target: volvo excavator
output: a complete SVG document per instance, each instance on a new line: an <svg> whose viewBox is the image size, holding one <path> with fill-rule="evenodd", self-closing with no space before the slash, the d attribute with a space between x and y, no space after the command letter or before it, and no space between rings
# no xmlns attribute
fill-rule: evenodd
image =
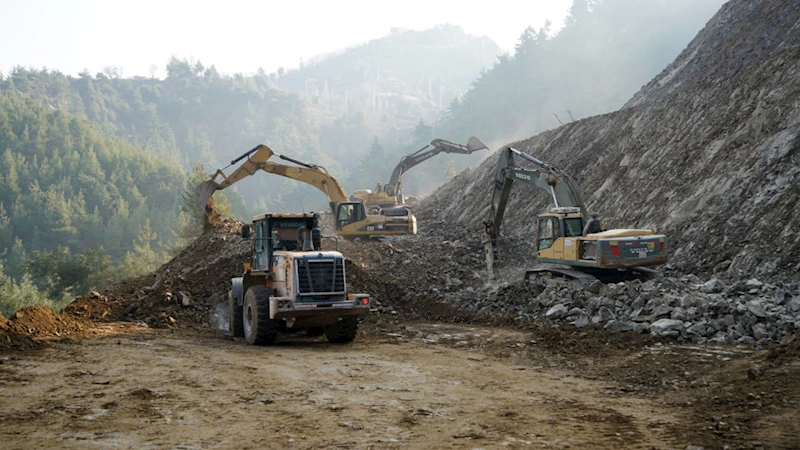
<svg viewBox="0 0 800 450"><path fill-rule="evenodd" d="M214 192L224 189L259 170L293 179L312 185L326 194L334 217L336 234L346 239L364 238L417 233L416 217L406 211L406 215L386 215L368 214L362 200L350 201L341 184L321 166L305 163L284 155L279 155L263 144L257 146L235 159L227 166L217 170L210 180L200 183L195 189L195 194L199 204L209 210L208 206ZM273 155L277 155L280 159L297 164L297 167L268 161ZM229 175L225 175L224 170L238 162L247 159ZM221 181L216 181L219 176Z"/></svg>
<svg viewBox="0 0 800 450"><path fill-rule="evenodd" d="M576 279L585 285L592 283L600 276L627 270L648 271L644 267L667 263L667 237L648 229L605 229L597 216L588 213L579 188L575 181L560 169L510 147L501 150L492 194L489 217L485 222L484 244L489 275L490 279L495 279L494 265L500 261L498 245L499 232L512 184L516 181L547 191L552 197L555 206L549 212L538 215L534 238L537 260L545 266L526 271L526 281L532 275L547 273ZM522 168L515 163L516 156L533 164L534 168Z"/></svg>
<svg viewBox="0 0 800 450"><path fill-rule="evenodd" d="M383 185L378 183L374 192L367 190L355 190L350 200L362 200L370 212L377 213L382 209L392 208L405 203L402 183L401 179L404 173L413 167L441 153L470 154L488 147L475 136L469 138L466 146L442 139L435 139L429 144L417 151L403 157L392 172L389 182Z"/></svg>

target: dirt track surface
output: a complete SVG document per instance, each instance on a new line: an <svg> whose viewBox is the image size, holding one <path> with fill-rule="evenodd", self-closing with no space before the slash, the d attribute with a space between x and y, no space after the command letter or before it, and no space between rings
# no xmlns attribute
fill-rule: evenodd
<svg viewBox="0 0 800 450"><path fill-rule="evenodd" d="M760 353L751 349L700 347L655 344L620 349L615 341L604 344L610 350L570 356L550 350L547 333L481 326L432 323L379 324L366 322L355 344L333 345L322 339L289 334L276 346L252 347L217 332L150 330L117 323L99 324L92 339L56 342L39 349L14 353L0 361L0 438L4 448L79 448L98 447L150 448L685 448L688 444L749 449L754 445L789 448L800 445L796 388L775 380L797 379L800 366L785 366L766 386L747 377ZM754 391L739 405L742 382ZM775 375L776 370L758 366L764 373Z"/></svg>

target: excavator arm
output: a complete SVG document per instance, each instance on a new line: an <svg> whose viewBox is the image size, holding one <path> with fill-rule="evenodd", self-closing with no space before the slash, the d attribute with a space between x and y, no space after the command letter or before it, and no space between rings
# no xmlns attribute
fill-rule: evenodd
<svg viewBox="0 0 800 450"><path fill-rule="evenodd" d="M227 166L216 171L211 179L198 185L195 189L195 194L200 205L206 207L213 193L226 188L246 177L254 174L259 170L279 175L309 184L325 193L333 210L338 202L347 202L347 196L341 184L335 178L331 177L323 167L304 163L283 155L278 155L265 145L259 145L235 159ZM268 161L275 154L282 159L295 163L302 167L289 166ZM223 170L246 158L248 159L229 175L225 175ZM221 176L221 181L215 181Z"/></svg>
<svg viewBox="0 0 800 450"><path fill-rule="evenodd" d="M582 217L588 217L580 190L574 180L568 175L559 169L511 147L502 150L498 163L491 200L489 216L484 223L485 228L484 243L490 276L493 276L493 269L494 261L498 259L497 250L497 240L512 184L516 181L520 181L546 191L551 195L556 207L579 207ZM515 165L515 155L534 164L534 168L525 168Z"/></svg>
<svg viewBox="0 0 800 450"><path fill-rule="evenodd" d="M199 204L206 210L205 222L213 226L216 221L212 198L214 192L224 189L246 177L255 174L258 170L279 175L309 184L325 193L333 213L337 235L350 239L361 237L382 236L406 234L416 234L416 218L409 213L402 216L367 215L362 201L348 201L348 197L341 184L326 171L323 167L302 162L283 155L278 155L265 145L259 145L235 159L227 166L218 170L209 180L199 184L195 189L195 194ZM299 165L291 166L268 161L275 154L282 159ZM247 159L229 175L224 174L224 170L244 159Z"/></svg>
<svg viewBox="0 0 800 450"><path fill-rule="evenodd" d="M435 139L429 144L417 151L403 157L393 171L389 181L384 187L384 192L390 196L398 196L398 203L403 203L402 194L402 185L401 180L404 173L413 167L423 162L440 153L470 154L476 151L489 148L475 136L469 138L466 146L457 143L442 139Z"/></svg>

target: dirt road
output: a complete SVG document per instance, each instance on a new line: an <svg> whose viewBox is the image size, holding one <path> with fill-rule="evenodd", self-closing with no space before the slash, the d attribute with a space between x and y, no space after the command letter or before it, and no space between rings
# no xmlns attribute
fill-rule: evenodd
<svg viewBox="0 0 800 450"><path fill-rule="evenodd" d="M291 335L274 347L251 347L216 332L155 331L118 324L100 324L100 338L56 343L44 349L12 354L0 366L0 438L3 448L85 448L96 447L153 448L681 448L710 438L693 433L707 424L694 423L692 405L659 388L654 391L629 383L620 367L630 367L640 361L647 365L647 352L668 364L671 356L694 350L650 345L638 355L614 360L614 367L581 357L577 364L541 351L535 334L515 330L462 325L421 323L366 327L353 345L332 345L322 339ZM778 413L774 429L764 428L764 435L779 445L790 446L798 425L789 414L782 422ZM750 357L749 353L729 349L718 354L703 348L710 363ZM739 436L731 423L728 436Z"/></svg>

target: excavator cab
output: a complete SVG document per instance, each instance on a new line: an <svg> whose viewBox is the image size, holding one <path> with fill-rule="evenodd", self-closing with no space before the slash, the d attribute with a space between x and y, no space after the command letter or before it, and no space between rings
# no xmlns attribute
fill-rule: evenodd
<svg viewBox="0 0 800 450"><path fill-rule="evenodd" d="M570 247L574 245L576 241L569 238L577 238L583 236L584 221L579 208L563 208L555 208L549 213L538 216L538 221L535 233L535 237L537 257L548 258L563 258L566 253L572 253Z"/></svg>
<svg viewBox="0 0 800 450"><path fill-rule="evenodd" d="M366 214L363 202L359 201L353 202L338 203L336 210L336 229L338 230L350 224L361 221L366 220Z"/></svg>

